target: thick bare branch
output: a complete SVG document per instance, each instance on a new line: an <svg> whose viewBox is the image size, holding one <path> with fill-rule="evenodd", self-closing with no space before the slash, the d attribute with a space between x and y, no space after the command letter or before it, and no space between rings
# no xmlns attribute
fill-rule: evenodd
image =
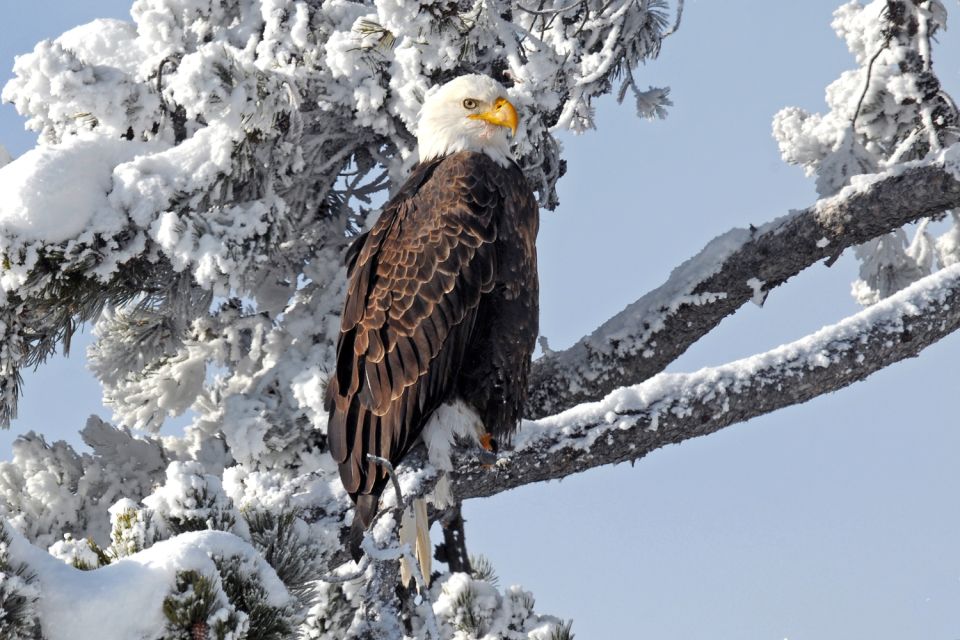
<svg viewBox="0 0 960 640"><path fill-rule="evenodd" d="M466 460L454 465L454 492L459 498L486 497L525 484L559 478L597 466L637 459L657 448L696 437L842 388L900 360L914 355L960 327L960 264L931 275L870 308L800 340L750 358L689 374L661 374L636 386L619 389L601 401L583 405L557 415L524 424L514 450L494 473Z"/></svg>
<svg viewBox="0 0 960 640"><path fill-rule="evenodd" d="M666 283L634 303L566 351L552 353L533 364L527 416L540 417L602 397L614 389L648 379L658 373L727 316L752 299L761 304L768 291L821 259L834 260L844 249L899 228L905 224L960 206L960 182L949 170L950 159L934 164L901 165L885 174L858 178L858 188L849 187L836 196L758 228L736 229L712 241L703 251L673 272Z"/></svg>

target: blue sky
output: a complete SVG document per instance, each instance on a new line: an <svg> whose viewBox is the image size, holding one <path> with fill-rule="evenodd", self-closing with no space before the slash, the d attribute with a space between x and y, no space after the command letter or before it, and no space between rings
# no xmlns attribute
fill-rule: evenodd
<svg viewBox="0 0 960 640"><path fill-rule="evenodd" d="M518 583L533 591L540 611L573 618L577 638L837 640L852 638L950 640L960 637L960 441L954 400L960 339L955 336L857 386L655 453L635 464L602 469L466 504L468 546L492 559L504 585ZM771 116L784 105L823 111L823 88L854 62L828 25L839 0L769 3L687 1L682 29L666 42L660 59L637 73L640 84L669 85L675 105L664 122L639 121L630 105L599 104L597 132L563 138L570 170L560 185L561 207L544 215L539 243L542 285L542 330L555 349L566 346L666 278L671 269L729 227L761 223L814 201L813 185L799 169L782 164L770 134ZM815 266L772 293L763 308L748 305L670 367L678 371L718 364L793 340L858 310L848 293L857 265L847 255L831 268ZM82 367L82 347L69 359L58 358L27 377L20 418L0 443L2 457L9 457L9 437L29 429L72 441L90 411L101 411L97 385ZM9 70L13 55L92 17L126 17L128 1L77 3L42 1L18 4L19 12L6 14L0 41L0 62ZM960 98L960 37L950 31L933 53L941 79L954 96ZM33 144L9 104L0 109L0 141L16 156Z"/></svg>

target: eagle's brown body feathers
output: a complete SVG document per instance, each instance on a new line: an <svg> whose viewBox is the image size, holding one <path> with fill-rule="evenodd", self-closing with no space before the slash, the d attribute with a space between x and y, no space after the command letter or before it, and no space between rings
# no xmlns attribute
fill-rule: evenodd
<svg viewBox="0 0 960 640"><path fill-rule="evenodd" d="M483 153L460 152L419 165L386 207L374 227L355 242L348 253L349 280L337 352L336 370L328 385L329 444L345 487L357 504L356 524L368 527L389 477L383 468L365 458L370 453L398 463L415 442L431 414L442 404L460 397L477 412L490 435L508 441L520 420L531 357L538 332L538 289L535 242L538 226L537 203L516 164L503 168Z"/></svg>

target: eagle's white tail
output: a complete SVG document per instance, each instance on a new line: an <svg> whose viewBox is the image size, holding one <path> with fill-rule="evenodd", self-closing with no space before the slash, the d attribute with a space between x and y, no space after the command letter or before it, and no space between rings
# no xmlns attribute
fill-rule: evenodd
<svg viewBox="0 0 960 640"><path fill-rule="evenodd" d="M426 587L430 586L432 568L431 547L429 535L430 522L429 524L426 499L418 498L404 512L399 533L399 540L401 544L408 544L412 550L424 577ZM402 586L408 586L412 578L412 570L406 557L402 557L400 561L400 577Z"/></svg>

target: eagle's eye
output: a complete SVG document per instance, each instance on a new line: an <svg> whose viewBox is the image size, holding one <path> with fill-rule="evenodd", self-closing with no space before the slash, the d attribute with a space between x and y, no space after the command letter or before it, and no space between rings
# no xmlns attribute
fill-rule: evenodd
<svg viewBox="0 0 960 640"><path fill-rule="evenodd" d="M468 99L463 100L462 104L465 109L469 110L473 110L477 108L479 104L477 100L470 98L466 98Z"/></svg>

